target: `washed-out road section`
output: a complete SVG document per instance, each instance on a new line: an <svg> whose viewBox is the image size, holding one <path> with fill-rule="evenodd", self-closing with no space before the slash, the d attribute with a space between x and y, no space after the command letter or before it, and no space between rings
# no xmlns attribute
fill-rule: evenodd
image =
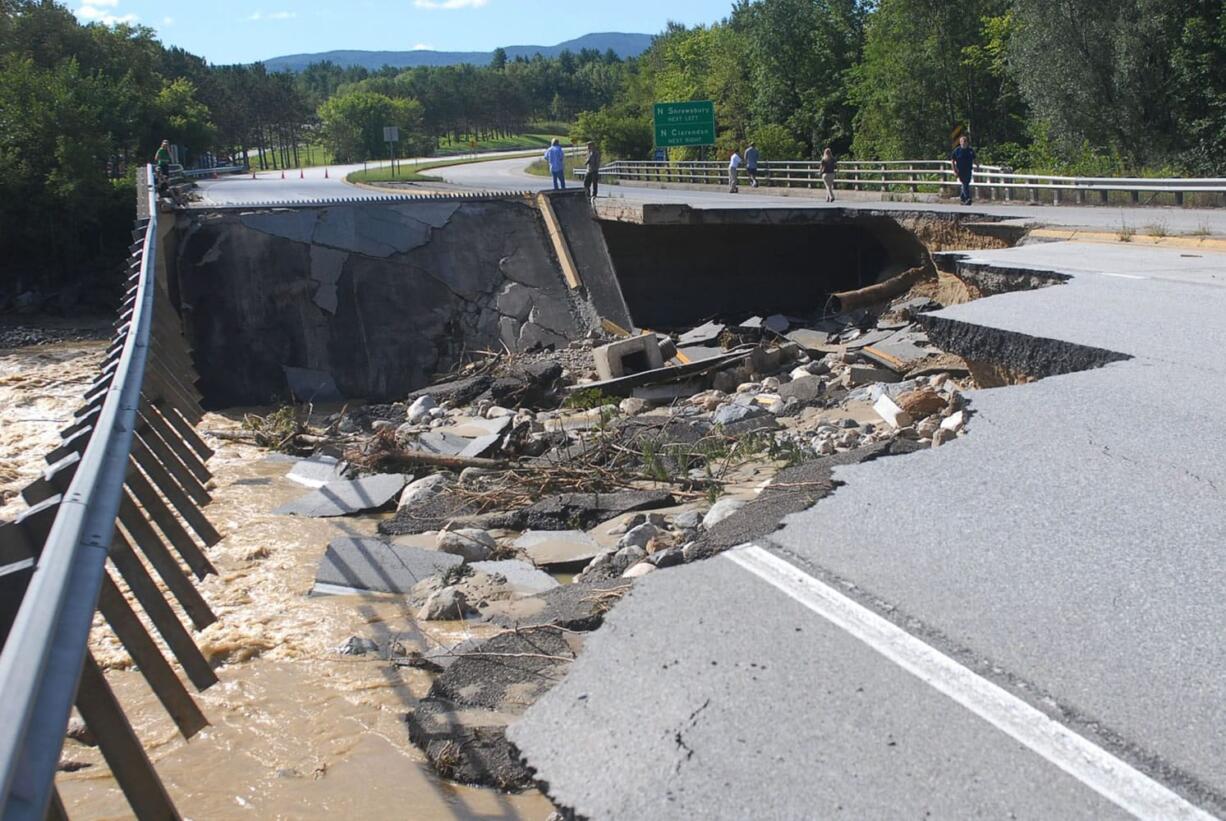
<svg viewBox="0 0 1226 821"><path fill-rule="evenodd" d="M562 684L536 704L510 734L555 799L588 817L888 817L929 813L941 817L1201 817L1226 810L1226 741L1220 705L1226 701L1226 648L1222 643L1226 481L1218 412L1226 401L1226 365L1208 352L1226 350L1226 256L1058 242L971 255L980 265L1062 272L1070 280L1045 289L1003 294L941 311L939 316L983 329L1003 352L1034 337L1117 351L1133 358L1093 370L1054 376L1031 384L972 392L969 435L939 449L836 469L836 492L756 541L759 549L892 623L987 684L1034 713L1023 729L1053 720L1126 769L1123 789L1169 797L1174 803L1131 804L1067 769L1060 749L1032 748L953 695L889 657L882 645L857 637L726 556L648 577L614 610Z"/></svg>
<svg viewBox="0 0 1226 821"><path fill-rule="evenodd" d="M945 817L1017 814L1032 817L1197 817L1226 810L1226 739L1219 705L1226 702L1222 546L1226 541L1222 490L1226 485L1218 411L1226 402L1226 368L1214 353L1226 349L1226 258L1211 253L1054 242L972 255L980 266L1058 272L1069 280L1046 289L1003 294L939 312L1003 359L1041 340L1102 349L1131 357L1102 368L1050 377L1028 385L973 392L969 435L937 450L839 468L835 493L756 541L757 548L892 625L1003 695L997 706L975 712L955 689L947 691L727 556L658 573L638 584L591 640L566 680L529 711L510 734L556 800L592 818L887 816L925 811ZM1226 232L1221 212L982 205L977 214L1112 231L1124 223L1163 223L1173 231ZM611 196L699 207L798 207L803 198L615 187ZM456 187L496 190L548 187L514 160L443 170ZM1052 728L1076 733L1117 786L1105 787L1055 747L1024 744L1027 726L1040 736ZM837 206L958 211L948 205L847 202ZM354 189L329 180L326 196L349 196ZM206 196L228 196L206 181ZM1123 790L1154 800L1132 803Z"/></svg>

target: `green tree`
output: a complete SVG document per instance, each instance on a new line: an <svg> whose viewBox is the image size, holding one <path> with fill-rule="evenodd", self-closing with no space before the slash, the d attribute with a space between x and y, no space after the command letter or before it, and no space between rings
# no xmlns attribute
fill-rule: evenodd
<svg viewBox="0 0 1226 821"><path fill-rule="evenodd" d="M204 151L213 145L216 132L208 107L196 99L196 88L190 80L179 78L166 84L157 95L152 106L152 142L157 141L159 136L187 149L190 155Z"/></svg>
<svg viewBox="0 0 1226 821"><path fill-rule="evenodd" d="M1178 90L1178 73L1169 55L1183 29L1183 15L1192 4L1167 0L1066 0L1057 4L1042 0L1013 0L1014 26L1007 45L1010 69L1038 120L1050 125L1052 142L1060 153L1071 155L1087 143L1097 151L1120 154L1131 166L1168 157L1180 146L1175 109L1171 104L1172 90Z"/></svg>
<svg viewBox="0 0 1226 821"><path fill-rule="evenodd" d="M617 109L607 108L601 110L581 113L571 131L571 138L574 143L596 142L601 148L606 160L618 158L643 160L650 156L654 140L654 134L650 119L634 110L625 108Z"/></svg>
<svg viewBox="0 0 1226 821"><path fill-rule="evenodd" d="M732 30L745 39L748 77L752 89L751 110L754 125L783 124L813 154L828 144L843 152L851 143L854 112L848 98L847 76L860 57L864 33L864 21L870 4L858 0L739 0L731 17Z"/></svg>
<svg viewBox="0 0 1226 821"><path fill-rule="evenodd" d="M850 100L856 108L854 151L861 158L911 159L943 156L963 131L969 134L978 146L1015 142L1025 136L1024 111L1017 89L1008 75L1003 53L1009 23L1008 0L966 0L956 5L935 0L882 0L868 20L863 59L851 74Z"/></svg>
<svg viewBox="0 0 1226 821"><path fill-rule="evenodd" d="M363 91L356 91L330 98L318 109L323 131L333 150L338 161L359 161L384 156L387 150L383 137L383 127L394 126L400 129L401 155L420 153L424 141L422 107L416 100L394 99L385 95Z"/></svg>

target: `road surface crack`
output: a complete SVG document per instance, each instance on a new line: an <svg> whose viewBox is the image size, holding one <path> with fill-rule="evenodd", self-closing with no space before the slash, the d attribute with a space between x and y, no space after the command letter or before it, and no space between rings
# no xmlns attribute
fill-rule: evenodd
<svg viewBox="0 0 1226 821"><path fill-rule="evenodd" d="M709 697L704 703L691 713L683 726L675 732L674 740L679 749L684 750L684 755L677 761L674 772L679 773L682 766L694 756L694 749L685 742L684 734L695 727L699 716L710 704Z"/></svg>

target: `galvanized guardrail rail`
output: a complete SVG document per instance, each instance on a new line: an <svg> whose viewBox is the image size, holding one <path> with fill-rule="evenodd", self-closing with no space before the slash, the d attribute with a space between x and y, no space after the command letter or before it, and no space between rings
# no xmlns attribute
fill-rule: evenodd
<svg viewBox="0 0 1226 821"><path fill-rule="evenodd" d="M195 374L169 299L156 273L158 217L153 168L148 166L131 253L128 288L101 371L56 450L47 455L48 471L21 492L29 508L13 522L0 525L0 815L5 821L67 817L54 782L72 707L76 707L138 818L180 817L87 644L95 611L102 614L186 739L207 726L207 720L129 601L134 599L194 687L203 691L218 679L150 572L151 567L197 631L217 620L189 575L202 579L216 572L204 551L222 538L200 510L211 500L205 486L211 477L205 465L212 452L193 429L202 414L194 388Z"/></svg>
<svg viewBox="0 0 1226 821"><path fill-rule="evenodd" d="M1226 178L1156 178L1082 177L1018 174L1000 166L976 166L973 187L977 198L1000 200L1050 201L1055 205L1070 199L1079 204L1095 201L1107 205L1113 193L1125 195L1132 204L1143 204L1142 196L1169 195L1175 205L1183 205L1188 194L1226 194ZM956 195L958 182L949 162L944 160L918 161L840 161L837 166L836 188L846 190L918 193L923 189L952 197ZM601 176L627 181L682 184L728 184L727 162L691 162L617 161L601 168ZM815 161L759 162L758 171L759 185L775 187L822 188L820 163ZM746 170L742 166L739 179L747 181Z"/></svg>

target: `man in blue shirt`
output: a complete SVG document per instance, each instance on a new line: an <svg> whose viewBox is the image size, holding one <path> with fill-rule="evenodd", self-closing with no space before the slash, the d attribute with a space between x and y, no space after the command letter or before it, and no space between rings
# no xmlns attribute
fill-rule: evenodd
<svg viewBox="0 0 1226 821"><path fill-rule="evenodd" d="M959 138L959 146L952 151L950 155L951 164L960 182L960 196L962 204L969 206L972 202L972 193L971 188L973 177L973 172L976 156L975 151L970 146L968 137L964 135Z"/></svg>
<svg viewBox="0 0 1226 821"><path fill-rule="evenodd" d="M565 190L565 156L558 139L554 138L551 145L546 151L544 156L548 163L552 177L554 190Z"/></svg>
<svg viewBox="0 0 1226 821"><path fill-rule="evenodd" d="M750 142L745 153L744 158L752 189L758 187L757 175L758 169L759 152L754 143Z"/></svg>

